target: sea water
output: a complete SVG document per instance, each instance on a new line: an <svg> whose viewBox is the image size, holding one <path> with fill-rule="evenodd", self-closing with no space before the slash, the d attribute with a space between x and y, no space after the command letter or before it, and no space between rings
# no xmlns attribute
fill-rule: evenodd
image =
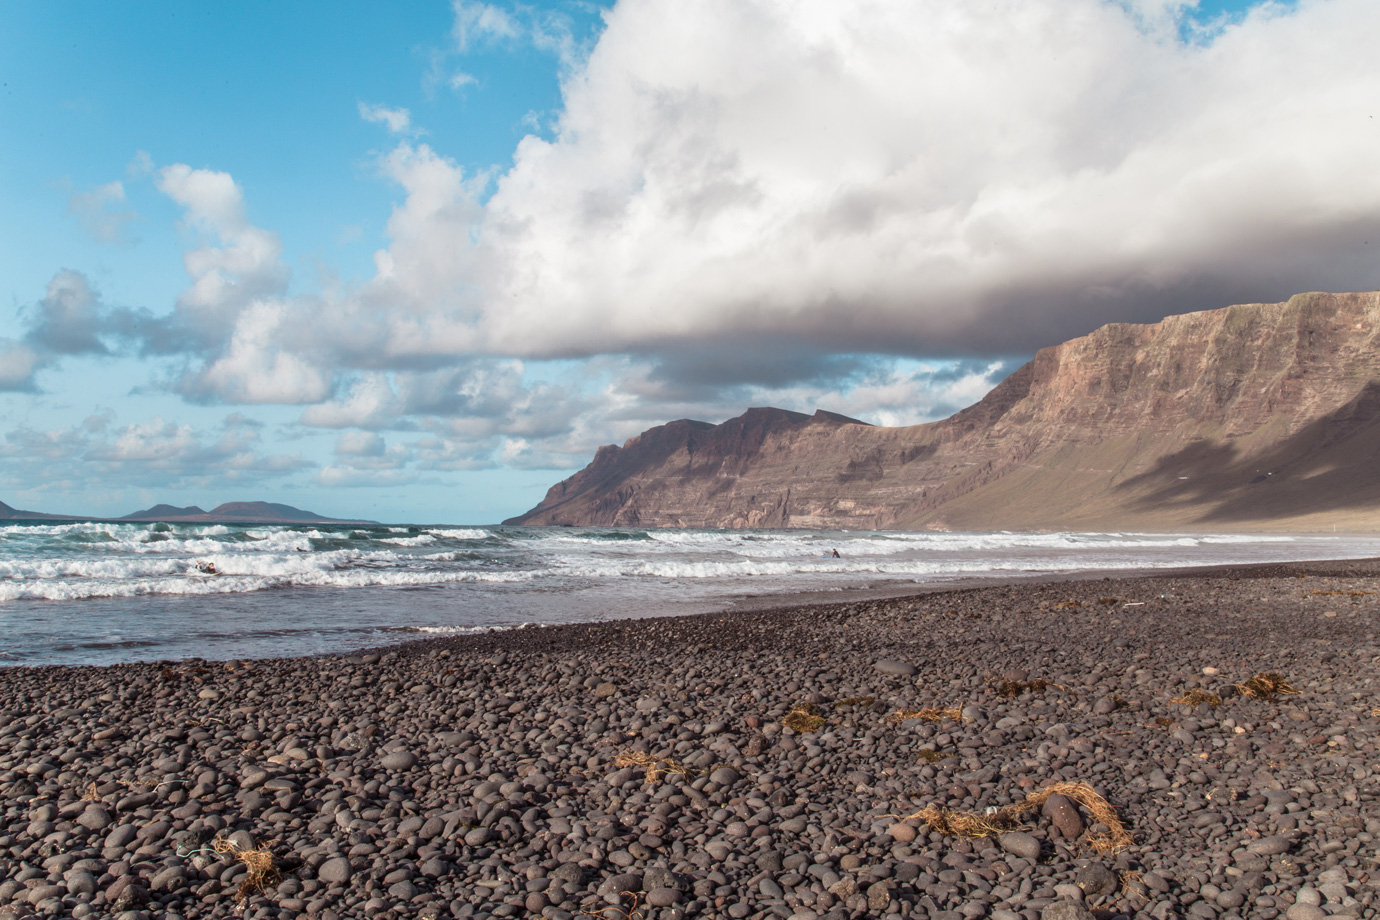
<svg viewBox="0 0 1380 920"><path fill-rule="evenodd" d="M1379 556L1380 539L1374 536L1087 533L984 533L662 530L627 528L541 528L486 526L275 526L40 522L0 526L0 664L107 664L134 660L277 657L347 651L430 635L734 609L806 593L834 596L1087 572Z"/></svg>

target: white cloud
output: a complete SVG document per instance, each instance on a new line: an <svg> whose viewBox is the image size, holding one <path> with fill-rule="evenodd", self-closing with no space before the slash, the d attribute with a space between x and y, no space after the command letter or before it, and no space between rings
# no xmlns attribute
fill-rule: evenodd
<svg viewBox="0 0 1380 920"><path fill-rule="evenodd" d="M67 206L68 212L75 216L92 237L103 243L130 243L127 233L128 225L139 217L133 210L111 210L116 206L123 204L126 199L122 182L116 180L86 191L76 191L69 195Z"/></svg>
<svg viewBox="0 0 1380 920"><path fill-rule="evenodd" d="M228 173L175 164L158 170L157 188L185 209L185 222L189 228L213 238L218 245L206 245L184 253L184 265L193 282L178 298L177 309L182 326L176 333L194 335L202 345L212 346L223 343L230 335L241 311L258 299L285 293L290 275L282 257L282 244L277 234L258 228L248 221L242 190Z"/></svg>
<svg viewBox="0 0 1380 920"><path fill-rule="evenodd" d="M391 133L398 134L408 134L411 129L411 118L409 110L405 108L389 108L379 104L367 104L361 101L357 104L360 117L369 122L374 123L384 124Z"/></svg>
<svg viewBox="0 0 1380 920"><path fill-rule="evenodd" d="M217 430L203 430L159 418L115 427L110 413L94 415L73 427L43 430L21 427L8 431L0 441L0 457L7 471L28 482L90 482L94 477L127 485L148 485L172 490L195 486L268 481L314 466L298 453L263 453L258 424L235 415L226 418Z"/></svg>
<svg viewBox="0 0 1380 920"><path fill-rule="evenodd" d="M28 392L36 389L34 376L42 361L41 356L32 349L11 339L0 338L0 392Z"/></svg>
<svg viewBox="0 0 1380 920"><path fill-rule="evenodd" d="M676 352L681 363L717 362L722 343L753 342L725 382L752 380L754 354L795 348L822 356L872 352L926 356L1028 352L1114 320L1142 320L1242 299L1281 298L1304 288L1380 287L1380 273L1360 242L1380 230L1380 173L1372 168L1380 125L1368 116L1380 70L1366 41L1380 24L1380 7L1363 0L1315 0L1292 9L1270 4L1223 26L1209 44L1178 37L1190 4L1156 0L1010 0L980 5L931 0L856 3L711 0L690 6L665 0L628 0L608 11L599 44L563 80L564 107L551 140L524 138L507 173L471 175L427 144L400 143L380 164L406 195L388 220L389 246L376 252L374 279L318 308L331 314L307 333L327 365L396 370L478 354L540 358ZM484 3L456 3L456 43L536 35L536 25Z"/></svg>
<svg viewBox="0 0 1380 920"><path fill-rule="evenodd" d="M516 38L522 33L515 19L501 7L472 0L452 0L453 19L452 36L456 49L461 52L469 51L475 46L490 41Z"/></svg>
<svg viewBox="0 0 1380 920"><path fill-rule="evenodd" d="M1148 32L1116 5L1085 0L959 5L943 2L847 4L646 0L617 6L585 70L566 83L566 108L554 142L527 137L487 205L479 245L488 266L477 338L491 351L520 354L585 354L654 347L669 340L750 334L827 343L839 350L950 347L1004 332L993 320L1014 319L1012 332L1028 336L1027 303L1063 299L1069 311L1092 286L1174 286L1206 273L1248 282L1275 278L1279 247L1317 247L1319 235L1380 219L1380 174L1372 168L1378 131L1366 108L1380 69L1365 49L1380 8L1352 0L1307 4L1294 14L1260 10L1203 48Z"/></svg>
<svg viewBox="0 0 1380 920"><path fill-rule="evenodd" d="M79 272L65 269L56 273L49 282L44 296L30 311L31 326L25 340L49 352L64 354L109 354L109 349L99 337L105 332L105 310L86 276Z"/></svg>
<svg viewBox="0 0 1380 920"><path fill-rule="evenodd" d="M281 333L287 305L281 302L265 300L250 304L239 317L226 352L208 363L206 367L184 379L180 388L188 395L199 398L214 398L235 403L276 403L297 404L318 402L330 395L331 376L288 347L291 336Z"/></svg>

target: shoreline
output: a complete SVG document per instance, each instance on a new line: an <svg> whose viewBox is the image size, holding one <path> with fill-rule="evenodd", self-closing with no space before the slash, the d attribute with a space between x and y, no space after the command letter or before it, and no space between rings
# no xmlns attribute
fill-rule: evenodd
<svg viewBox="0 0 1380 920"><path fill-rule="evenodd" d="M1380 560L1364 559L1063 577L856 600L432 637L354 654L303 658L7 668L0 673L1 917L481 917L539 916L559 920L610 909L649 920L690 917L993 920L1128 916L1307 920L1373 914L1380 902ZM1049 799L995 836L957 837L917 815L928 808L1002 816L1058 784L1083 783L1112 807L1131 839L1118 853L1097 850L1100 811L1076 800ZM1299 691L1270 700L1245 698L1235 685L1273 671Z"/></svg>

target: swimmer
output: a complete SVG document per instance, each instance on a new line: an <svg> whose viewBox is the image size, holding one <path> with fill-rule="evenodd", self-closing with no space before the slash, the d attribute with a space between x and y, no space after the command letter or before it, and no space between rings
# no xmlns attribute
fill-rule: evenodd
<svg viewBox="0 0 1380 920"><path fill-rule="evenodd" d="M213 562L208 561L198 562L196 568L201 572L207 574L220 574Z"/></svg>

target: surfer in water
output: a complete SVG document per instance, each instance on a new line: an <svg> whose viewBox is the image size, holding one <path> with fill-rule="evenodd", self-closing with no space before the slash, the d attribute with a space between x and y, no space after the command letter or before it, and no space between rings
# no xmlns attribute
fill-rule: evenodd
<svg viewBox="0 0 1380 920"><path fill-rule="evenodd" d="M220 573L212 561L201 561L196 564L197 570L205 574L215 575Z"/></svg>
<svg viewBox="0 0 1380 920"><path fill-rule="evenodd" d="M841 558L840 554L836 548L834 548L831 553L831 558Z"/></svg>

